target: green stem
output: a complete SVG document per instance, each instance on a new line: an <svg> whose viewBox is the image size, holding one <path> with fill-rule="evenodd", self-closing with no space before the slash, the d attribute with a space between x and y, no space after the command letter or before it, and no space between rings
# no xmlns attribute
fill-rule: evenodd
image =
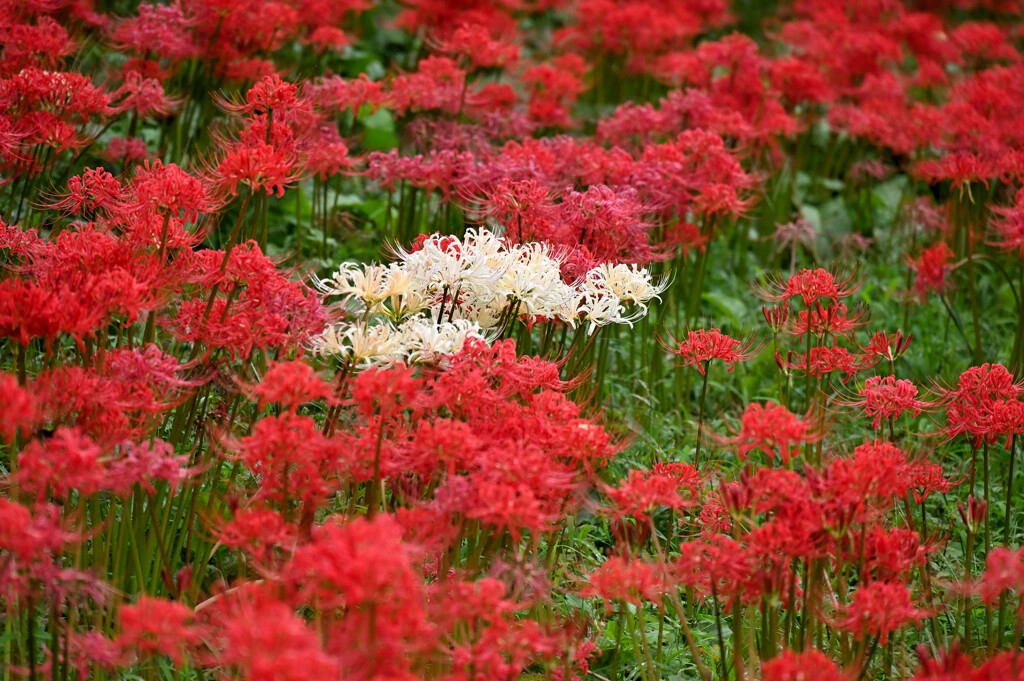
<svg viewBox="0 0 1024 681"><path fill-rule="evenodd" d="M702 438L704 426L705 404L710 362L705 360L704 365L702 385L700 397L696 448L695 457L695 466L699 468L702 442Z"/></svg>

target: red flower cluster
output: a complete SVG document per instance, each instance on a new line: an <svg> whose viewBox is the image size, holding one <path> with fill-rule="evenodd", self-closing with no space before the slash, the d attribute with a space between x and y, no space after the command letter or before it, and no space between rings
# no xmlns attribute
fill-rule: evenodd
<svg viewBox="0 0 1024 681"><path fill-rule="evenodd" d="M1024 563L1015 532L1016 461L1024 424L1024 293L1018 280L1024 248L1024 72L1018 0L788 0L773 10L720 0L399 0L183 0L114 8L87 0L0 3L0 599L5 625L0 668L30 679L192 674L270 681L437 678L452 681L679 676L790 681L910 676L905 647L928 642L914 679L1018 679ZM702 313L747 322L741 282L752 275L776 362L754 362L769 337L693 326ZM925 412L943 409L934 446L915 447ZM967 362L943 346L941 313L972 356ZM401 264L363 265L363 261L378 249L403 256ZM971 458L971 490L959 490L965 450ZM899 317L926 345L886 326ZM699 373L665 370L667 354ZM325 303L307 281L343 302ZM858 266L822 263L855 255Z"/></svg>

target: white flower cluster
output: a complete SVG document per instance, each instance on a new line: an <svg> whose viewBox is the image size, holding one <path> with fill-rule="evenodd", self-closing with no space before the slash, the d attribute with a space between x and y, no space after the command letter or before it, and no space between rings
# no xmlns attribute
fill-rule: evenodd
<svg viewBox="0 0 1024 681"><path fill-rule="evenodd" d="M395 248L398 261L390 265L346 263L329 279L315 279L316 287L326 296L341 296L356 321L330 327L310 341L313 352L348 357L360 363L431 362L445 355L459 352L468 337L498 336L519 320L556 320L574 328L584 323L588 334L607 324L631 324L648 313L648 304L664 290L668 282L654 280L646 268L622 264L602 264L586 272L579 280L568 284L562 279L561 261L545 243L509 245L496 234L483 228L467 230L463 239L433 235L411 251Z"/></svg>

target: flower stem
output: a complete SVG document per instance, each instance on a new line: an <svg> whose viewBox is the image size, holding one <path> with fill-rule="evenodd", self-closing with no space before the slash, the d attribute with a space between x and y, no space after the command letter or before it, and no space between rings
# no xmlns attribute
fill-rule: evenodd
<svg viewBox="0 0 1024 681"><path fill-rule="evenodd" d="M704 365L702 385L700 399L695 458L695 466L699 468L703 433L707 384L708 384L708 373L710 362L706 361Z"/></svg>

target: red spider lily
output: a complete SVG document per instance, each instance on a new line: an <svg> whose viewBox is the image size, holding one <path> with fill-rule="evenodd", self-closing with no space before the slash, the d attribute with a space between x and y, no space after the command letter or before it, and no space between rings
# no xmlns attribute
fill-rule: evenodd
<svg viewBox="0 0 1024 681"><path fill-rule="evenodd" d="M549 623L515 617L515 611L522 605L504 596L507 586L497 579L485 578L474 582L458 581L439 584L430 600L435 604L433 616L437 620L456 678L472 678L480 674L485 678L505 678L532 663L539 664L550 661L562 666L588 649L585 643L580 644L581 628L571 621L564 623L557 619ZM578 646L576 654L568 651Z"/></svg>
<svg viewBox="0 0 1024 681"><path fill-rule="evenodd" d="M92 332L99 325L99 316L95 311L83 309L69 293L63 291L57 292L20 279L11 278L0 282L0 337L8 338L26 347L33 338L41 338L49 343L63 332L76 337L82 337Z"/></svg>
<svg viewBox="0 0 1024 681"><path fill-rule="evenodd" d="M27 111L36 107L45 106L67 117L76 116L87 117L91 115L105 116L112 112L109 97L97 87L82 73L47 71L35 68L27 68L14 75L4 84L9 92L16 92L20 107Z"/></svg>
<svg viewBox="0 0 1024 681"><path fill-rule="evenodd" d="M187 273L192 281L211 286L212 291L227 291L228 298L215 297L209 300L194 298L184 300L171 318L158 322L180 340L203 343L207 348L226 348L234 355L250 356L254 349L277 348L297 348L313 333L323 328L326 322L326 314L318 296L304 285L290 280L285 273L276 269L272 260L263 255L255 244L250 242L232 249L227 259L224 252L207 249L196 254L195 267Z"/></svg>
<svg viewBox="0 0 1024 681"><path fill-rule="evenodd" d="M174 112L181 102L167 96L161 83L156 78L148 78L136 71L127 71L125 75L125 82L113 93L112 98L120 100L116 107L119 112L130 111L142 118L150 117L154 118L167 116Z"/></svg>
<svg viewBox="0 0 1024 681"><path fill-rule="evenodd" d="M356 78L347 81L339 76L327 77L313 83L311 90L311 96L314 102L322 106L326 109L336 108L340 110L348 110L354 113L365 107L372 113L385 104L387 100L383 90L383 83L370 81L365 73Z"/></svg>
<svg viewBox="0 0 1024 681"><path fill-rule="evenodd" d="M971 657L962 651L959 640L954 640L950 648L939 652L938 657L932 657L932 652L924 645L919 646L916 651L921 664L920 668L911 681L950 681L962 679L974 681L991 680L1004 677L982 675L973 665Z"/></svg>
<svg viewBox="0 0 1024 681"><path fill-rule="evenodd" d="M920 299L924 300L930 292L934 291L941 296L952 286L947 277L954 267L950 262L955 257L952 249L944 242L940 242L933 246L923 249L917 259L908 259L907 264L916 274L914 287Z"/></svg>
<svg viewBox="0 0 1024 681"><path fill-rule="evenodd" d="M670 567L672 578L680 584L694 587L701 596L727 599L742 590L742 584L753 570L754 561L737 541L720 533L705 539L680 544L680 555Z"/></svg>
<svg viewBox="0 0 1024 681"><path fill-rule="evenodd" d="M199 645L204 636L205 628L197 622L196 613L185 604L144 595L134 604L122 606L119 611L120 633L116 641L122 648L150 655L155 654L166 655L178 665L183 664L188 647Z"/></svg>
<svg viewBox="0 0 1024 681"><path fill-rule="evenodd" d="M1024 383L1017 381L1009 371L1001 365L985 364L979 367L971 367L961 375L955 388L936 387L940 404L946 406L946 425L944 432L947 437L954 438L961 434L968 434L976 445L982 442L993 444L1003 437L1009 441L1012 436L1024 432L1024 402L1020 399L1024 392Z"/></svg>
<svg viewBox="0 0 1024 681"><path fill-rule="evenodd" d="M835 459L822 472L822 485L835 500L869 518L878 517L893 505L895 499L904 499L915 482L908 474L911 469L906 453L890 443L877 440L862 444L855 448L852 457Z"/></svg>
<svg viewBox="0 0 1024 681"><path fill-rule="evenodd" d="M282 579L293 603L318 603L325 609L347 608L362 609L376 602L387 601L392 595L413 600L422 587L414 566L409 546L403 543L401 527L390 517L382 515L372 520L359 518L348 522L329 522L316 527L309 542L297 548L283 570Z"/></svg>
<svg viewBox="0 0 1024 681"><path fill-rule="evenodd" d="M706 130L686 130L673 141L657 145L647 145L635 163L623 169L621 182L635 187L655 206L664 207L662 213L666 220L674 218L683 219L706 190L708 194L703 206L714 213L723 208L726 215L730 210L743 211L747 202L739 197L754 186L755 178L745 172L734 152L726 147L721 135Z"/></svg>
<svg viewBox="0 0 1024 681"><path fill-rule="evenodd" d="M922 503L932 493L946 494L953 488L965 481L965 477L955 478L948 478L940 465L926 461L922 461L912 467L911 472L913 479L913 491L916 503Z"/></svg>
<svg viewBox="0 0 1024 681"><path fill-rule="evenodd" d="M109 639L100 632L68 632L68 650L65 656L64 662L73 666L80 677L86 677L91 671L102 670L112 673L130 664L130 657L125 655L123 648L115 640Z"/></svg>
<svg viewBox="0 0 1024 681"><path fill-rule="evenodd" d="M801 445L819 440L822 436L821 432L816 432L813 424L806 419L799 418L784 407L773 402L769 402L763 405L754 403L747 406L741 418L741 426L734 437L714 436L716 441L723 446L735 446L738 456L745 460L752 451L759 450L769 457L779 456L784 464L788 464L791 458L799 454Z"/></svg>
<svg viewBox="0 0 1024 681"><path fill-rule="evenodd" d="M479 220L493 219L505 227L507 237L523 243L537 240L554 228L548 225L535 225L535 223L549 219L548 215L554 211L554 203L549 189L534 180L515 180L504 177L486 191L476 202L480 205L476 210Z"/></svg>
<svg viewBox="0 0 1024 681"><path fill-rule="evenodd" d="M780 366L792 370L798 370L809 373L813 378L821 378L829 374L836 373L843 374L842 382L846 383L858 373L874 365L876 358L870 356L853 354L846 348L837 346L831 347L819 346L812 347L810 353L791 353L790 360L783 360L780 353L776 351L776 360Z"/></svg>
<svg viewBox="0 0 1024 681"><path fill-rule="evenodd" d="M62 428L56 430L53 436L42 442L34 440L18 454L18 470L13 480L30 493L34 493L38 502L44 502L50 493L59 498L75 490L86 497L104 488L107 476L106 468L100 459L104 452L101 447L84 436L76 429Z"/></svg>
<svg viewBox="0 0 1024 681"><path fill-rule="evenodd" d="M339 663L335 656L325 651L320 634L313 630L305 620L295 613L295 609L266 589L244 585L241 589L234 591L215 603L210 613L210 625L217 633L214 650L200 658L205 664L220 667L254 681L310 681L316 678L337 678L341 672Z"/></svg>
<svg viewBox="0 0 1024 681"><path fill-rule="evenodd" d="M848 681L850 675L839 668L833 660L818 650L813 649L802 652L797 652L791 649L785 649L779 657L764 662L762 666L762 681L801 681L812 678L818 681Z"/></svg>
<svg viewBox="0 0 1024 681"><path fill-rule="evenodd" d="M943 180L948 179L952 181L951 188L960 188L962 194L965 183L970 196L970 182L982 182L987 189L989 180L998 174L995 170L994 164L969 153L959 153L945 156L937 160L920 161L914 169L920 177L934 183Z"/></svg>
<svg viewBox="0 0 1024 681"><path fill-rule="evenodd" d="M187 221L196 221L199 214L213 208L214 204L208 196L206 188L201 180L191 175L172 163L165 166L161 161L157 160L152 162L146 161L143 166L137 169L132 181L132 187L135 193L137 208L143 210L153 210L164 216L180 217Z"/></svg>
<svg viewBox="0 0 1024 681"><path fill-rule="evenodd" d="M608 487L605 492L614 505L611 511L613 517L617 519L629 515L640 521L647 521L649 512L663 505L675 511L694 504L693 496L699 492L700 480L696 468L687 464L676 464L669 468L663 463L660 468L650 471L631 470L626 480L622 481L618 487Z"/></svg>
<svg viewBox="0 0 1024 681"><path fill-rule="evenodd" d="M859 279L859 266L852 267L838 266L831 269L818 268L814 270L802 269L784 281L779 274L767 275L760 280L751 283L751 288L757 297L770 302L784 302L799 296L807 307L822 298L833 300L847 297L857 291L863 282Z"/></svg>
<svg viewBox="0 0 1024 681"><path fill-rule="evenodd" d="M897 631L910 624L918 623L924 618L929 616L928 612L914 606L907 586L898 582L873 582L859 588L853 594L852 601L837 623L839 627L852 633L855 639L860 640L869 635L878 637L880 645L886 645L890 634Z"/></svg>
<svg viewBox="0 0 1024 681"><path fill-rule="evenodd" d="M243 549L260 565L271 566L274 562L274 558L280 555L277 550L282 547L293 547L297 539L297 529L295 525L288 522L275 510L264 508L248 508L240 510L229 521L216 523L212 529L218 540L226 546L233 549Z"/></svg>
<svg viewBox="0 0 1024 681"><path fill-rule="evenodd" d="M444 38L434 40L434 48L440 53L457 56L467 61L476 69L511 66L519 59L519 46L494 38L488 27L478 24L465 24L457 28Z"/></svg>
<svg viewBox="0 0 1024 681"><path fill-rule="evenodd" d="M112 446L125 440L136 441L146 438L156 418L173 408L178 398L167 387L145 375L131 379L114 369L103 367L84 369L76 367L64 367L39 373L32 385L40 409L48 418L79 426L87 436L107 446Z"/></svg>
<svg viewBox="0 0 1024 681"><path fill-rule="evenodd" d="M688 257L691 250L705 252L707 243L712 239L709 235L702 234L699 226L688 222L679 222L666 228L665 239L665 246L670 247L678 246L684 258Z"/></svg>
<svg viewBox="0 0 1024 681"><path fill-rule="evenodd" d="M787 303L782 305L774 305L770 307L762 305L762 313L767 325L773 334L778 334L786 324L791 311Z"/></svg>
<svg viewBox="0 0 1024 681"><path fill-rule="evenodd" d="M1015 200L1015 205L1010 207L993 207L993 212L1000 217L993 222L993 227L998 240L991 243L996 247L1010 251L1017 251L1021 257L1024 257L1024 191L1019 190Z"/></svg>
<svg viewBox="0 0 1024 681"><path fill-rule="evenodd" d="M0 573L0 585L7 586L11 576L8 572L17 569L19 563L27 565L35 561L52 561L54 555L61 553L65 546L81 540L80 536L66 527L57 506L46 504L37 504L31 507L0 497L0 546L6 554L14 557L14 564L6 560Z"/></svg>
<svg viewBox="0 0 1024 681"><path fill-rule="evenodd" d="M559 43L588 53L598 52L610 55L636 55L637 65L629 70L636 71L655 55L686 45L691 38L703 31L728 21L729 13L726 4L721 2L681 3L659 2L600 3L590 0L573 9L573 25L560 31L556 38Z"/></svg>
<svg viewBox="0 0 1024 681"><path fill-rule="evenodd" d="M325 502L327 495L335 490L340 484L338 476L342 451L322 434L322 428L310 417L286 413L279 416L261 419L253 429L252 434L229 446L249 469L260 478L260 489L256 497L286 507L294 499L304 503L307 512Z"/></svg>
<svg viewBox="0 0 1024 681"><path fill-rule="evenodd" d="M27 268L33 279L9 278L0 283L7 293L0 301L0 331L25 342L34 337L51 341L61 333L67 333L79 342L113 318L122 317L131 324L146 310L151 310L165 299L165 288L178 273L163 266L161 259L147 249L110 235L91 225L85 225L79 230L69 229L62 231L55 241L31 254Z"/></svg>
<svg viewBox="0 0 1024 681"><path fill-rule="evenodd" d="M301 175L298 165L298 160L293 153L285 149L278 149L259 140L252 144L235 145L227 149L225 154L211 174L218 189L229 196L238 196L238 183L246 184L252 192L263 191L269 196L276 192L278 198L283 197L286 187L296 181Z"/></svg>
<svg viewBox="0 0 1024 681"><path fill-rule="evenodd" d="M437 639L425 608L425 590L410 546L402 541L402 529L391 517L383 515L372 520L358 519L346 523L330 522L317 527L310 542L298 548L282 572L282 581L288 601L293 604L314 604L333 615L334 622L326 633L324 648L349 674L371 669L379 677L399 677L410 673L412 659L432 649ZM461 604L467 612L473 607L464 599Z"/></svg>
<svg viewBox="0 0 1024 681"><path fill-rule="evenodd" d="M10 444L17 434L29 434L41 421L36 401L32 393L18 385L16 376L5 373L0 373L0 399L5 407L0 414L0 439Z"/></svg>
<svg viewBox="0 0 1024 681"><path fill-rule="evenodd" d="M656 77L670 83L687 85L701 90L718 110L717 125L723 133L753 144L758 148L773 145L776 135L792 135L800 128L799 123L784 109L781 100L789 94L796 96L804 94L798 86L790 92L772 90L767 87L772 81L772 64L761 55L757 44L748 37L735 33L716 41L704 41L694 50L671 52L658 59L651 68ZM786 78L780 78L780 85L786 86Z"/></svg>
<svg viewBox="0 0 1024 681"><path fill-rule="evenodd" d="M42 11L37 11L33 8L24 12L17 10L6 10L5 47L3 56L0 60L0 74L7 75L14 74L30 66L52 69L60 63L62 58L74 52L77 43L69 36L67 28L58 20Z"/></svg>
<svg viewBox="0 0 1024 681"><path fill-rule="evenodd" d="M1004 546L998 546L993 548L986 558L986 565L985 570L975 586L983 601L990 605L995 605L1004 592L1012 591L1018 594L1024 593L1024 550L1013 550Z"/></svg>
<svg viewBox="0 0 1024 681"><path fill-rule="evenodd" d="M941 547L941 543L933 540L923 543L920 535L913 530L897 528L887 529L875 525L863 538L863 546L859 545L862 538L855 533L846 534L845 538L847 545L843 550L845 555L861 555L866 573L880 580L892 581L909 578L912 570L922 567L926 562L929 555L935 552Z"/></svg>
<svg viewBox="0 0 1024 681"><path fill-rule="evenodd" d="M614 540L614 552L619 555L630 556L648 544L651 534L651 523L639 522L635 519L623 518L619 519L613 518L609 520L609 531Z"/></svg>
<svg viewBox="0 0 1024 681"><path fill-rule="evenodd" d="M282 81L277 73L259 80L246 94L246 102L244 106L234 112L252 114L258 111L265 113L272 112L283 113L300 105L300 100L297 95L298 89L296 85Z"/></svg>
<svg viewBox="0 0 1024 681"><path fill-rule="evenodd" d="M921 662L921 668L911 681L947 681L963 679L970 681L999 681L1003 679L1019 679L1020 669L1024 661L1019 651L1011 650L998 653L977 666L973 668L971 658L960 651L958 642L954 641L950 650L944 652L938 660L930 659L924 646L919 647L917 652Z"/></svg>
<svg viewBox="0 0 1024 681"><path fill-rule="evenodd" d="M854 306L853 310L849 310L845 303L834 303L823 307L817 300L814 307L806 310L799 310L795 319L790 320L786 328L787 332L799 343L808 331L818 338L829 339L835 342L839 336L848 339L853 337L857 329L867 323L870 313L866 306L859 304Z"/></svg>
<svg viewBox="0 0 1024 681"><path fill-rule="evenodd" d="M7 598L63 599L73 595L79 595L96 603L104 603L111 593L109 587L79 571L61 567L59 563L61 555L71 550L84 539L81 533L72 529L70 521L63 516L61 506L40 502L29 507L0 496L0 550L4 555L4 560L0 562L0 592Z"/></svg>
<svg viewBox="0 0 1024 681"><path fill-rule="evenodd" d="M797 245L803 245L808 252L814 252L814 244L820 232L813 223L804 218L799 218L791 222L777 225L771 238L778 250L791 250L795 257Z"/></svg>
<svg viewBox="0 0 1024 681"><path fill-rule="evenodd" d="M203 380L185 380L178 375L190 366L186 364L180 364L177 358L164 352L155 344L131 349L118 349L105 354L100 360L103 374L133 387L144 386L159 399L173 402L179 391L200 385Z"/></svg>
<svg viewBox="0 0 1024 681"><path fill-rule="evenodd" d="M969 493L967 500L967 506L965 507L962 500L958 500L957 506L960 516L969 532L976 533L981 529L985 521L988 507L988 502L983 499L979 499Z"/></svg>
<svg viewBox="0 0 1024 681"><path fill-rule="evenodd" d="M867 379L863 387L858 390L855 397L839 401L838 404L845 407L858 408L863 415L872 418L872 428L878 429L883 419L890 424L906 412L915 417L919 415L922 409L926 409L933 405L927 402L917 399L918 389L912 382L906 379L897 379L893 376L881 377L874 376Z"/></svg>
<svg viewBox="0 0 1024 681"><path fill-rule="evenodd" d="M686 338L680 341L669 335L667 341L659 339L660 343L665 350L681 358L679 366L695 366L703 376L712 360L719 359L725 363L729 372L733 370L735 363L747 361L757 356L764 345L764 341L754 334L749 334L737 340L721 332L718 328L689 330Z"/></svg>
<svg viewBox="0 0 1024 681"><path fill-rule="evenodd" d="M58 201L50 203L47 207L59 210L68 215L80 215L86 212L92 214L101 211L109 215L116 215L123 211L129 193L116 178L103 168L87 168L79 175L75 175L68 180L68 194Z"/></svg>
<svg viewBox="0 0 1024 681"><path fill-rule="evenodd" d="M669 587L666 581L666 566L655 563L648 563L638 560L629 560L616 556L607 560L595 571L589 575L589 584L581 589L580 596L587 597L600 596L606 602L606 610L610 612L611 608L610 601L621 601L639 606L646 601L659 603Z"/></svg>
<svg viewBox="0 0 1024 681"><path fill-rule="evenodd" d="M397 415L413 404L418 392L424 388L424 381L415 375L413 368L400 366L388 369L372 369L362 372L355 378L352 388L352 398L361 413L368 418L374 416L389 417Z"/></svg>
<svg viewBox="0 0 1024 681"><path fill-rule="evenodd" d="M305 40L309 43L315 45L323 45L325 41L317 36L324 33L333 34L341 34L340 27L353 20L374 5L368 0L345 0L337 2L333 0L310 0L297 7L300 13L301 22L311 28L311 33ZM337 38L330 43L337 47L342 47L348 42L337 42Z"/></svg>
<svg viewBox="0 0 1024 681"><path fill-rule="evenodd" d="M405 180L414 186L430 190L440 189L444 198L449 199L459 189L463 178L469 177L469 170L473 165L473 155L466 153L458 153L448 149L428 156L400 157L395 151L385 154L374 152L368 156L367 177L380 181L382 186L390 191L394 191L397 181Z"/></svg>
<svg viewBox="0 0 1024 681"><path fill-rule="evenodd" d="M492 530L506 530L518 537L525 530L540 532L582 502L578 492L592 485L592 471L616 451L606 431L580 416L579 408L559 393L574 385L560 381L556 364L517 356L511 340L488 348L480 342L468 343L464 352L451 358L449 367L426 380L415 378L410 369L396 368L359 373L352 394L365 419L340 436L347 474L358 480L373 480L375 468L402 495L421 500L426 489L430 494L424 501L432 513L474 518ZM412 476L439 481L429 486L408 479Z"/></svg>
<svg viewBox="0 0 1024 681"><path fill-rule="evenodd" d="M333 316L294 269L264 254L293 244L298 262L332 246L358 254L366 244L347 242L350 219L367 219L360 240L384 229L443 246L464 228L498 223L509 241L550 245L568 284L599 264L650 262L698 251L717 283L749 258L721 253L713 239L739 247L778 218L754 209L762 178L780 199L844 200L870 219L880 192L933 193L936 198L907 196L889 236L915 242L916 292L949 294L956 245L1024 255L1019 200L1005 201L1024 179L1024 64L1017 54L1016 0L793 2L765 24L767 38L717 34L732 20L725 0L402 0L389 34L362 35L390 20L390 4L355 0L187 0L138 6L136 17L110 17L87 0L11 2L0 9L0 191L23 230L0 223L0 335L9 374L0 372L0 429L9 493L0 500L0 597L18 628L3 657L16 675L144 671L168 665L258 681L389 678L507 679L536 672L564 681L582 675L602 623L569 620L546 549L575 515L604 506L617 558L583 571L581 595L660 613L667 590L687 586L688 606L703 623L722 605L734 617L732 675L790 681L886 673L873 645L925 616L956 610L956 595L1012 604L1022 588L1019 551L981 548L987 504L969 496L961 518L989 563L985 576L952 589L942 580L922 581L934 613L909 593L941 543L895 509L913 492L926 523L964 477L880 440L846 452L841 428L816 465L793 465L802 445L823 439L827 404L867 416L874 426L943 405L942 433L989 445L1024 433L1024 386L1003 367L977 367L926 402L909 381L877 376L852 389L835 386L885 359L893 370L911 337L879 331L862 347L857 336L868 314L849 300L861 283L855 268L811 269L763 277L756 285L767 327L795 343L777 348L781 380L804 371L823 415L801 417L774 403L752 403L720 439L743 463L759 449L767 466L704 478L686 463L607 473L621 445L593 409L568 397L585 379L560 380L566 366L521 355L526 345L475 340L439 365L368 370L342 362L331 381L304 346ZM710 364L751 360L762 343L707 327L661 344L707 378ZM1020 677L1021 654L987 652L975 664L955 648L921 664L918 679L1000 681ZM806 644L804 619L831 641L829 650L772 648L772 628ZM140 568L129 553L139 528L159 529ZM824 184L797 175L827 145ZM246 207L278 243L255 245ZM542 354L569 341L557 326L542 332ZM972 208L954 189L991 188ZM362 65L368 72L346 79L317 72ZM282 237L283 213L290 205L300 230ZM791 247L808 236L799 224L782 237ZM622 356L594 352L613 374ZM542 127L582 128L581 136L553 135ZM933 192L906 177L943 180ZM867 243L859 228L837 242ZM982 278L979 293L1007 289ZM211 85L239 95L210 98ZM991 214L987 247L977 236ZM237 216L240 235L220 233ZM669 650L659 662L681 665Z"/></svg>
<svg viewBox="0 0 1024 681"><path fill-rule="evenodd" d="M727 507L716 497L711 497L702 507L696 523L701 528L701 533L706 539L715 535L730 535L732 528L731 520Z"/></svg>
<svg viewBox="0 0 1024 681"><path fill-rule="evenodd" d="M527 240L542 240L568 246L582 245L600 262L633 263L643 264L656 258L656 251L647 243L652 226L641 218L649 210L632 190L614 191L603 185L592 185L584 192L564 190L561 202L541 221L534 222L527 236ZM546 228L546 233L538 233L538 228Z"/></svg>
<svg viewBox="0 0 1024 681"><path fill-rule="evenodd" d="M529 67L522 73L521 78L524 83L530 86L530 95L529 110L531 118L541 126L570 128L573 124L570 112L570 108L585 89L583 78L588 67L585 61L576 54L571 53L552 58L549 62Z"/></svg>
<svg viewBox="0 0 1024 681"><path fill-rule="evenodd" d="M943 403L957 402L981 406L992 400L1012 400L1024 395L1024 381L1017 380L1003 365L986 363L980 366L970 367L961 374L955 387L947 388L936 386Z"/></svg>
<svg viewBox="0 0 1024 681"><path fill-rule="evenodd" d="M451 115L457 115L463 101L463 93L466 87L467 72L459 67L455 61L446 57L430 56L420 61L416 72L397 76L391 82L389 103L396 113L402 114L435 110Z"/></svg>
<svg viewBox="0 0 1024 681"><path fill-rule="evenodd" d="M278 403L294 413L301 405L314 401L331 401L335 390L305 362L297 360L282 362L273 362L260 381L254 384L241 383L242 390L256 398L260 407L271 403Z"/></svg>
<svg viewBox="0 0 1024 681"><path fill-rule="evenodd" d="M349 156L349 148L341 138L333 125L322 125L315 131L317 139L311 143L313 148L309 150L304 163L305 170L321 180L325 180L329 177L342 174L349 171L357 161Z"/></svg>
<svg viewBox="0 0 1024 681"><path fill-rule="evenodd" d="M198 23L195 18L187 16L181 4L171 5L144 4L139 5L137 16L120 20L113 30L112 39L119 48L133 51L140 55L157 54L164 58L177 62L200 54L200 49L194 41L190 29Z"/></svg>
<svg viewBox="0 0 1024 681"><path fill-rule="evenodd" d="M352 44L353 39L342 30L331 26L317 26L304 40L305 43L314 47L317 52L322 54L328 50L338 50Z"/></svg>
<svg viewBox="0 0 1024 681"><path fill-rule="evenodd" d="M904 336L900 329L894 334L887 334L881 331L874 334L867 346L860 347L864 355L883 357L891 363L905 353L913 339L912 335Z"/></svg>

